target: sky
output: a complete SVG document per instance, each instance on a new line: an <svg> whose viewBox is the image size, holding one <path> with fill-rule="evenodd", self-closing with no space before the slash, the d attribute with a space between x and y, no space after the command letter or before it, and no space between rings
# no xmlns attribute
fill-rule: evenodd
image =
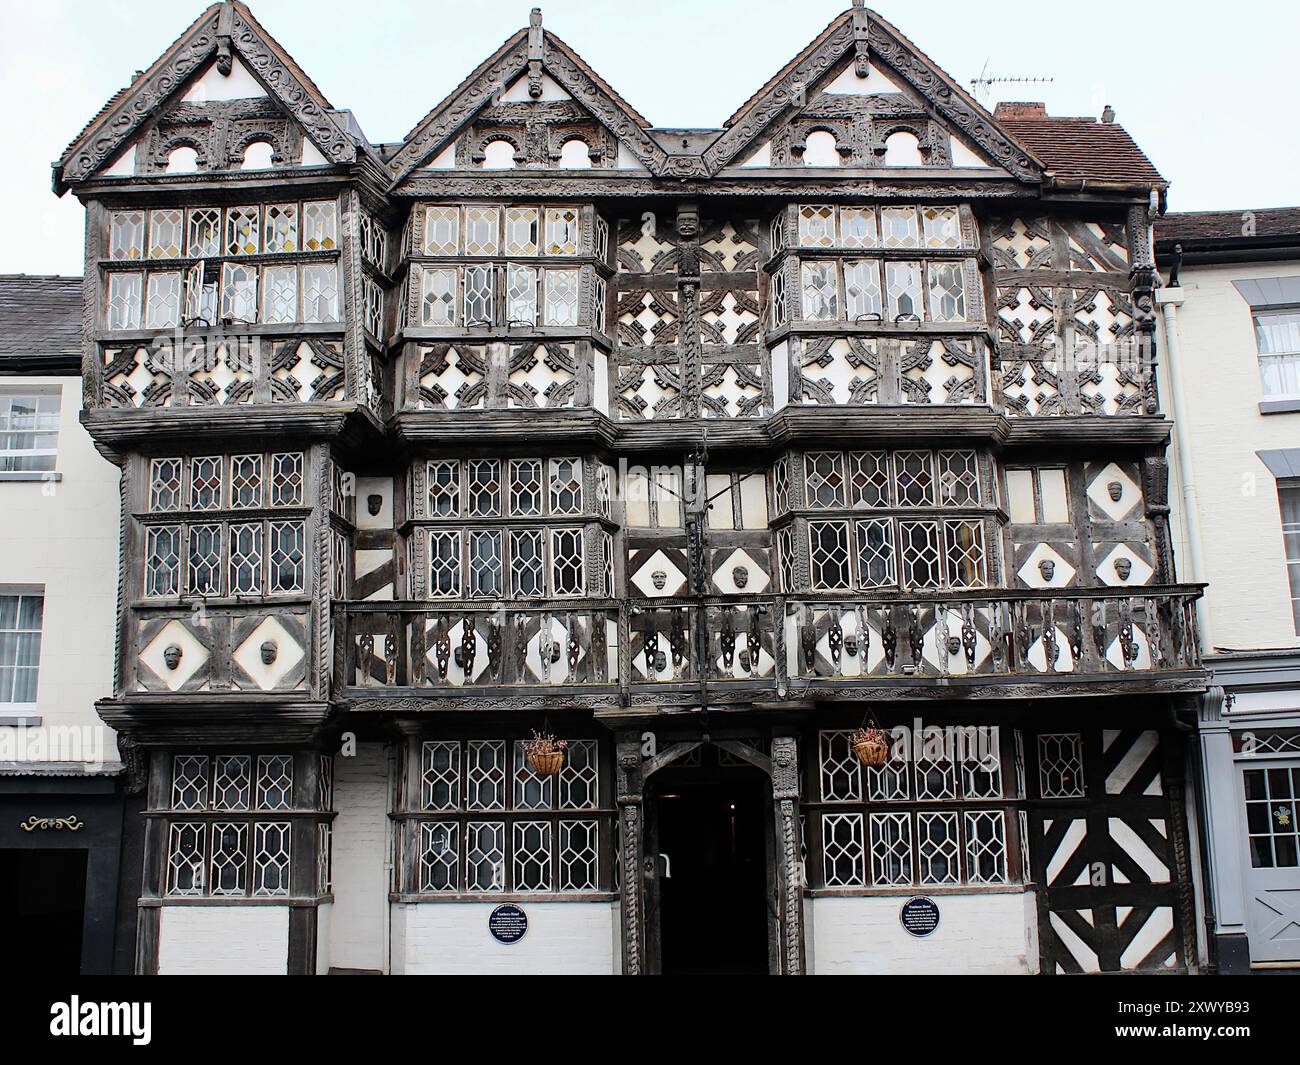
<svg viewBox="0 0 1300 1065"><path fill-rule="evenodd" d="M1295 41L1300 38L1300 6L1259 0L1167 3L1115 0L1046 4L973 3L968 0L868 1L967 89L976 77L1052 79L1048 82L1000 82L982 99L1043 99L1053 115L1098 115L1107 103L1172 185L1169 210L1229 210L1300 205L1300 139L1294 132ZM8 102L0 111L0 273L79 274L82 267L83 211L73 196L53 197L49 165L112 94L155 60L207 4L197 0L0 0L0 85ZM841 0L540 0L546 27L568 43L655 126L714 128L849 5ZM293 55L336 107L352 109L372 142L396 141L527 19L532 0L250 0L259 22Z"/></svg>

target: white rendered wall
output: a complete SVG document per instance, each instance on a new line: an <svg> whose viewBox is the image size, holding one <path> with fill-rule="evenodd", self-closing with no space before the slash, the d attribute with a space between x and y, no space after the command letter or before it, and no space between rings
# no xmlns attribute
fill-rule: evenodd
<svg viewBox="0 0 1300 1065"><path fill-rule="evenodd" d="M160 920L158 969L159 975L283 975L287 973L289 908L285 906L184 906L163 906Z"/></svg>
<svg viewBox="0 0 1300 1065"><path fill-rule="evenodd" d="M528 915L528 932L519 942L508 945L497 942L488 931L488 917L497 904L440 902L395 905L394 936L394 972L410 974L504 975L509 974L555 975L615 975L620 967L616 952L616 915L614 903L549 902L537 903L515 900ZM397 946L399 935L403 942L400 951Z"/></svg>
<svg viewBox="0 0 1300 1065"><path fill-rule="evenodd" d="M318 933L318 963L321 954L326 954L330 967L387 971L388 868L388 808L389 804L388 759L383 744L359 744L355 757L335 757L334 809L338 811L333 827L333 871L334 901L328 923L328 941L323 933Z"/></svg>
<svg viewBox="0 0 1300 1065"><path fill-rule="evenodd" d="M0 377L0 385L7 389L62 390L56 470L62 480L27 482L0 481L0 587L44 587L44 612L35 714L49 730L64 726L97 728L91 743L100 742L104 762L118 761L112 732L99 721L93 703L112 694L119 526L119 471L97 453L78 419L81 403L81 378L57 377ZM66 760L52 747L50 760ZM87 746L83 760L93 760L94 752Z"/></svg>
<svg viewBox="0 0 1300 1065"><path fill-rule="evenodd" d="M884 896L826 897L812 899L809 907L810 919L809 970L820 975L1020 974L1037 971L1036 916L1033 893L1015 892L931 896L940 909L940 926L928 937L914 937L903 929L899 917L901 907L910 895Z"/></svg>
<svg viewBox="0 0 1300 1065"><path fill-rule="evenodd" d="M1246 266L1186 268L1181 275L1184 302L1178 309L1180 371L1187 410L1181 411L1181 430L1187 432L1197 494L1203 573L1210 586L1198 610L1207 610L1211 640L1217 648L1250 649L1300 647L1293 625L1276 481L1255 452L1300 447L1300 413L1260 414L1262 392L1251 308L1232 283L1236 280L1300 275L1300 264L1266 263ZM1179 579L1190 579L1185 552L1185 518L1176 452L1171 448L1170 497ZM1168 413L1170 396L1162 322L1160 357L1162 405Z"/></svg>

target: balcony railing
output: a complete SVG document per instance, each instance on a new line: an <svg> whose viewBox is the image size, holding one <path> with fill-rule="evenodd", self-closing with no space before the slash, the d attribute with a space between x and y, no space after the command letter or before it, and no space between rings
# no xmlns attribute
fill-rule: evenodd
<svg viewBox="0 0 1300 1065"><path fill-rule="evenodd" d="M1110 588L1071 591L971 591L935 597L819 595L494 604L484 602L345 604L335 611L340 653L338 684L349 698L383 690L454 692L500 690L546 694L599 693L615 697L658 692L769 699L816 688L819 694L878 684L980 684L1010 680L1069 683L1084 679L1141 680L1198 670L1201 664L1195 638L1196 586L1163 586L1118 593Z"/></svg>

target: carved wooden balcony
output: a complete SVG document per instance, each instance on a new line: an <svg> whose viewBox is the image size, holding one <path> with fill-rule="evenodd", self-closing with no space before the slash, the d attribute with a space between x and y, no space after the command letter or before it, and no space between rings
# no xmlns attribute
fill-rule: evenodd
<svg viewBox="0 0 1300 1065"><path fill-rule="evenodd" d="M945 689L962 688L964 698L1098 693L1104 690L1189 691L1205 687L1195 634L1194 604L1201 589L1183 585L1135 589L1131 595L1103 589L1066 592L974 591L927 597L913 595L857 596L835 594L606 601L575 600L521 605L478 602L349 604L336 609L340 696L374 709L397 705L391 696L414 697L408 708L472 707L463 697L469 690L485 695L483 709L536 705L616 706L882 697L891 692L943 698Z"/></svg>

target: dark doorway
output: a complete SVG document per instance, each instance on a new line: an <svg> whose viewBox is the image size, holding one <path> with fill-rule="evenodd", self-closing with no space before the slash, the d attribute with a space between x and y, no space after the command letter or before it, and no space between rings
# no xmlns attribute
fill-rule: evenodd
<svg viewBox="0 0 1300 1065"><path fill-rule="evenodd" d="M768 973L768 835L771 818L770 784L766 775L751 766L714 767L668 768L650 781L657 823L655 847L667 860L659 864L658 895L661 969L665 974Z"/></svg>
<svg viewBox="0 0 1300 1065"><path fill-rule="evenodd" d="M11 971L43 976L68 976L80 973L86 885L87 851L82 848L41 850L27 849L0 849L0 936L5 945L5 959Z"/></svg>

